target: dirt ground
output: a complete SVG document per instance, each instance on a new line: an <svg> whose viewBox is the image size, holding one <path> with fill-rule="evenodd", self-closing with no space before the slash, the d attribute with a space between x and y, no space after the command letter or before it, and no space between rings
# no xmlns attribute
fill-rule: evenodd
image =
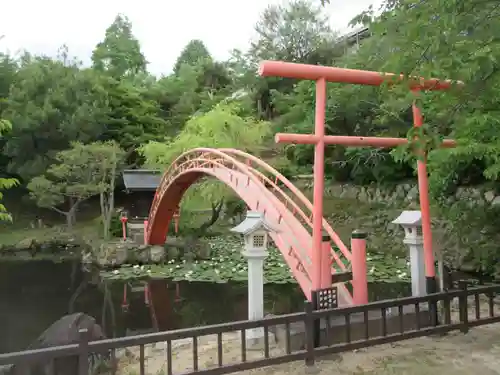
<svg viewBox="0 0 500 375"><path fill-rule="evenodd" d="M469 333L452 332L444 336L425 337L343 353L335 357L325 357L317 362L315 374L328 375L379 375L383 374L414 375L428 375L432 374L447 375L493 375L500 374L500 323L470 329ZM174 357L172 368L174 375L191 371L193 367L191 339L174 342L172 352ZM166 350L163 342L146 348L146 375L162 375L167 373L165 367ZM215 336L207 336L199 339L198 351L199 369L212 368L217 366L217 341ZM297 375L306 373L306 368L301 360L296 362L240 372L236 374L269 375ZM223 334L224 349L223 356L223 364L240 362L240 346L238 333ZM122 354L118 375L139 375L138 348L131 349L126 355ZM247 353L248 360L259 358L263 358L263 352L259 350L252 350ZM283 353L283 349L275 345L271 349L271 356ZM474 318L474 311L469 311L470 320ZM498 304L494 315L500 313Z"/></svg>

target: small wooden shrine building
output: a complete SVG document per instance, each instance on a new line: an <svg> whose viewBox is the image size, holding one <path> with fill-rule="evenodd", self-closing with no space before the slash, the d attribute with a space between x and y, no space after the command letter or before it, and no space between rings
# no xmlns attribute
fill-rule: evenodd
<svg viewBox="0 0 500 375"><path fill-rule="evenodd" d="M141 169L130 169L123 171L122 175L125 188L127 195L126 203L124 208L126 212L127 220L127 226L129 237L138 243L144 243L144 221L148 218L151 205L155 195L156 190L160 182L162 176L161 171Z"/></svg>
<svg viewBox="0 0 500 375"><path fill-rule="evenodd" d="M143 221L147 219L152 202L154 198L155 192L160 182L162 176L161 171L141 169L131 169L127 170L124 170L122 174L126 192L128 196L126 208L128 215L128 219L132 221Z"/></svg>

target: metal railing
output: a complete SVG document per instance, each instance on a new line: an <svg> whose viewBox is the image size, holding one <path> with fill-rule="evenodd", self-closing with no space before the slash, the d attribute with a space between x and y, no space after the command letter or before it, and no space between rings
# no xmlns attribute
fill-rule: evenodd
<svg viewBox="0 0 500 375"><path fill-rule="evenodd" d="M381 301L353 307L314 311L310 302L305 302L304 312L289 314L257 320L228 323L89 342L87 330L80 330L80 341L74 344L37 350L0 354L0 365L15 365L13 374L26 374L20 370L37 366L54 370L46 374L56 374L61 362L73 358L74 375L86 375L90 373L89 359L92 355L109 353L121 348L139 347L137 375L150 374L147 367L146 346L155 343L165 342L163 374L170 375L181 373L188 375L202 374L219 375L295 361L305 361L305 366L315 366L315 360L322 355L337 353L435 334L442 334L455 330L466 333L473 327L500 322L500 309L495 300L496 295L500 292L500 284L470 288L462 281L459 289L418 297L408 297ZM174 353L176 340L189 340L191 367L186 371L176 371L175 364L180 354ZM201 361L202 351L201 340L208 335L215 335L215 362L207 365ZM256 351L249 347L249 330L261 329L264 333L258 343L261 350ZM233 351L231 356L227 355L227 349L224 345L223 334L235 332L230 347ZM321 341L315 345L317 319L322 321ZM281 332L283 337L278 349L271 341L273 337L277 338ZM435 319L434 312L439 312L439 319ZM129 374L121 369L118 373Z"/></svg>

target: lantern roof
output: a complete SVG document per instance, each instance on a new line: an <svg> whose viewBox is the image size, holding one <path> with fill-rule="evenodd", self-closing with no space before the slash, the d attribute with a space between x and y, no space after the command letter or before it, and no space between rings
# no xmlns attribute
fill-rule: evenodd
<svg viewBox="0 0 500 375"><path fill-rule="evenodd" d="M256 211L247 211L246 219L239 224L235 227L230 230L233 232L238 233L244 235L249 235L259 230L263 229L268 232L272 231L277 232L277 229L266 221L263 213Z"/></svg>
<svg viewBox="0 0 500 375"><path fill-rule="evenodd" d="M410 210L408 211L403 211L396 219L391 222L394 224L398 224L404 226L420 226L421 224L422 214L421 216L421 211L417 210Z"/></svg>

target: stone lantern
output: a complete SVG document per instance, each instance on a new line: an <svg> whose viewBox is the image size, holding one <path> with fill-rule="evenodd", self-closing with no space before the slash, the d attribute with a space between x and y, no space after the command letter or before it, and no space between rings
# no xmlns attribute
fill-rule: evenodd
<svg viewBox="0 0 500 375"><path fill-rule="evenodd" d="M401 225L403 227L405 234L404 243L409 246L410 258L412 293L413 296L421 296L426 295L426 286L425 267L423 241L421 223L421 211L403 211L399 217L395 219L392 223Z"/></svg>
<svg viewBox="0 0 500 375"><path fill-rule="evenodd" d="M263 291L264 277L264 261L268 254L267 250L268 242L269 232L277 232L265 219L262 213L254 211L248 211L245 219L230 231L243 235L244 241L244 245L243 256L247 259L248 265L248 320L256 320L264 318L264 295ZM264 336L263 328L256 328L248 330L247 338L252 342Z"/></svg>

